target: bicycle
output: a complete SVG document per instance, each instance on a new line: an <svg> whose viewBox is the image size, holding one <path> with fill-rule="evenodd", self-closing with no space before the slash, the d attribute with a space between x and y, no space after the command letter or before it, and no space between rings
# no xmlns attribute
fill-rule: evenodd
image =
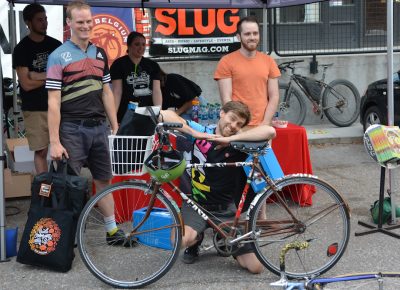
<svg viewBox="0 0 400 290"><path fill-rule="evenodd" d="M326 70L334 64L322 64L323 69L322 78L318 80L295 73L295 68L294 64L302 62L305 60L295 60L282 63L278 66L281 72L286 72L288 68L291 70L290 81L287 83L279 83L280 95L280 101L278 109L281 117L290 122L300 125L303 123L306 116L306 103L303 96L311 102L313 111L316 115L326 116L330 122L337 126L342 127L351 126L357 119L359 114L360 100L360 96L356 87L349 81L342 79L337 79L329 83L325 83ZM300 89L300 91L292 84L295 83Z"/></svg>
<svg viewBox="0 0 400 290"><path fill-rule="evenodd" d="M308 248L311 240L306 241L297 241L286 244L281 250L280 255L281 278L278 281L270 283L271 286L280 288L286 290L323 290L328 284L335 283L341 283L340 289L372 289L366 284L373 280L377 282L379 290L383 290L384 282L385 278L400 278L400 273L396 272L361 273L347 274L334 277L327 277L321 278L315 277L313 278L305 277L301 280L289 281L285 273L286 254L291 250L301 251ZM354 281L369 280L365 283L355 288ZM396 284L397 288L389 288L392 289L398 289L400 283L400 279ZM346 286L342 285L346 283Z"/></svg>
<svg viewBox="0 0 400 290"><path fill-rule="evenodd" d="M285 272L288 277L297 278L316 275L326 272L336 264L345 251L350 235L349 209L345 200L332 186L315 176L304 174L288 175L274 181L264 172L258 158L269 147L268 142L233 142L231 146L252 156L252 161L221 163L187 164L186 169L200 167L237 167L250 166L250 171L233 221L214 223L211 218L218 219L200 205L170 181L163 183L153 177L149 180L130 180L111 185L91 198L81 213L77 228L77 239L79 252L85 265L94 276L107 284L120 288L137 288L153 283L167 273L177 259L180 250L184 223L178 205L161 185L166 184L182 198L182 202L192 207L214 229L213 246L223 256L230 256L246 243L251 244L257 257L266 268L279 276L280 271L278 254L282 244L307 238L313 239L312 247L301 256L290 256L290 265ZM155 137L109 136L113 169L121 173L121 168L126 167L133 179L143 174L143 163L150 154L160 154L161 150L172 149L169 138L173 130L183 125L176 123L159 123L155 130ZM115 215L119 225L127 234L123 241L124 247L112 247L106 243L103 217L96 204L113 193L115 201ZM251 181L264 179L268 185L256 194L248 209L244 220L239 220ZM122 159L121 153L129 153Z"/></svg>
<svg viewBox="0 0 400 290"><path fill-rule="evenodd" d="M19 87L17 84L17 109L14 113L13 105L13 101L14 89L13 80L10 78L3 78L3 134L7 139L12 137L17 138L25 138L25 130L20 106L21 102L19 94ZM18 125L18 130L16 133L14 124L16 118Z"/></svg>

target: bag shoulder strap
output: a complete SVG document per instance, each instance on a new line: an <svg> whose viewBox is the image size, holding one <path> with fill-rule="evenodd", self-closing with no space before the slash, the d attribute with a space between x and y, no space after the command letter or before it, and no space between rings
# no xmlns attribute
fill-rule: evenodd
<svg viewBox="0 0 400 290"><path fill-rule="evenodd" d="M147 106L146 108L149 112L151 116L151 119L156 126L158 123L158 119L155 114L153 109L152 106Z"/></svg>

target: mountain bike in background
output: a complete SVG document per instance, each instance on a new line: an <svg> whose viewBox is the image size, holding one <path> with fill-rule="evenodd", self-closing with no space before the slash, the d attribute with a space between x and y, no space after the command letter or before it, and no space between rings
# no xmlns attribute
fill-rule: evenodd
<svg viewBox="0 0 400 290"><path fill-rule="evenodd" d="M355 122L359 116L360 96L356 87L349 81L342 79L337 79L329 83L325 83L326 70L334 64L322 64L323 69L322 78L318 80L295 73L295 64L305 60L295 60L282 63L278 66L281 72L286 72L289 68L291 72L289 83L279 83L280 95L279 109L280 118L299 125L303 123L306 116L306 98L311 102L313 111L317 115L326 116L330 122L339 127L345 127L349 126Z"/></svg>

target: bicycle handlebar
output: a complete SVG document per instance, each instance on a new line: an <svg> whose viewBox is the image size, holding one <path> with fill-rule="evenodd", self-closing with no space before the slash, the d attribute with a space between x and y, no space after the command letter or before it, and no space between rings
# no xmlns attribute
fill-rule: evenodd
<svg viewBox="0 0 400 290"><path fill-rule="evenodd" d="M286 71L287 68L292 69L293 71L294 67L292 65L296 63L300 63L305 61L303 60L294 60L292 61L284 62L278 65L278 67L280 70L281 71Z"/></svg>
<svg viewBox="0 0 400 290"><path fill-rule="evenodd" d="M164 130L173 129L182 128L183 126L183 124L181 123L165 122L161 122L163 123L158 123L157 126L159 128L163 128Z"/></svg>

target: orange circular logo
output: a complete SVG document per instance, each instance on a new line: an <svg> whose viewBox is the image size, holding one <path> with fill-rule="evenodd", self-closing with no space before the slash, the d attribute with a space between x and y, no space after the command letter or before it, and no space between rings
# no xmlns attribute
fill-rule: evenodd
<svg viewBox="0 0 400 290"><path fill-rule="evenodd" d="M31 250L40 255L47 255L55 250L58 242L61 236L61 230L55 221L50 218L41 218L34 226L31 231L30 236L29 243Z"/></svg>
<svg viewBox="0 0 400 290"><path fill-rule="evenodd" d="M98 14L93 17L93 22L94 24L92 32L91 42L105 50L107 54L109 65L110 66L114 60L126 54L127 47L126 43L128 35L130 31L128 27L118 18L112 15L106 14Z"/></svg>

